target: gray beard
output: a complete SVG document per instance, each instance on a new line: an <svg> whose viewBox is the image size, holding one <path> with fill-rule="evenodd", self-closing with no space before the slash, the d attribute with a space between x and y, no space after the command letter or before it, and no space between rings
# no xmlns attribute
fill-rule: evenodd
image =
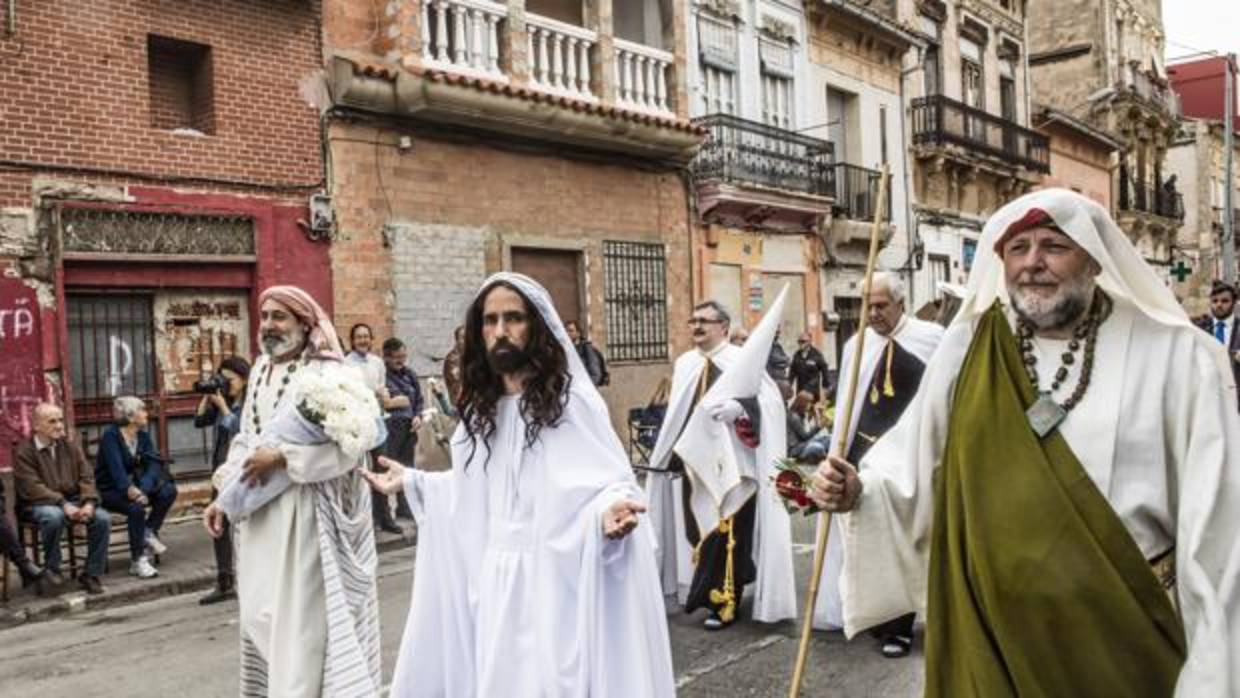
<svg viewBox="0 0 1240 698"><path fill-rule="evenodd" d="M284 356L302 346L305 340L306 334L299 328L286 336L277 338L273 337L264 336L261 341L262 349L265 354L273 358Z"/></svg>
<svg viewBox="0 0 1240 698"><path fill-rule="evenodd" d="M1043 299L1031 294L1025 294L1015 287L1010 294L1014 310L1018 317L1037 330L1057 330L1066 328L1087 312L1094 294L1095 283L1092 278L1087 277L1078 282L1064 283L1052 298Z"/></svg>

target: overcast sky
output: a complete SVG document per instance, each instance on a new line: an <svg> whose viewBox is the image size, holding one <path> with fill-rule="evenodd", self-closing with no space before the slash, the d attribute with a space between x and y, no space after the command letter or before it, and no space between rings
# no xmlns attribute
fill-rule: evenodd
<svg viewBox="0 0 1240 698"><path fill-rule="evenodd" d="M1168 62L1199 50L1214 50L1224 54L1230 52L1240 55L1240 0L1163 0L1163 20L1167 40L1166 57Z"/></svg>

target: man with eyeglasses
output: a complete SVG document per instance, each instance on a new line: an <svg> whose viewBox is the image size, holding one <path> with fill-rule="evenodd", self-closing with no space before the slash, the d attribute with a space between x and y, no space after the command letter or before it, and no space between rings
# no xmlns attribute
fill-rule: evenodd
<svg viewBox="0 0 1240 698"><path fill-rule="evenodd" d="M667 413L650 461L653 470L648 478L649 516L659 542L658 559L664 595L676 598L687 614L703 607L710 612L703 625L713 631L733 623L746 584L755 583L754 619L769 623L796 616L795 590L792 575L790 527L787 515L774 496L765 496L767 483L758 483L758 491L737 512L709 530L701 530L690 503L694 487L702 487L673 449L702 398L725 371L737 364L742 349L729 342L730 316L715 300L697 304L688 323L695 348L679 357L675 363ZM703 405L712 419L731 425L736 434L734 458L769 464L784 453L786 419L782 401L775 383L763 372L758 396Z"/></svg>

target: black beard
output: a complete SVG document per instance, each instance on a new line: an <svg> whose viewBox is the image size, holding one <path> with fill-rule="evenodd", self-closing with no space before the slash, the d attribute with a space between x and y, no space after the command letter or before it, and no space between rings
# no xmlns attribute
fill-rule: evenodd
<svg viewBox="0 0 1240 698"><path fill-rule="evenodd" d="M492 349L487 352L487 361L492 370L500 374L510 374L515 373L527 366L530 361L530 356L527 350L520 349L506 340L500 339Z"/></svg>

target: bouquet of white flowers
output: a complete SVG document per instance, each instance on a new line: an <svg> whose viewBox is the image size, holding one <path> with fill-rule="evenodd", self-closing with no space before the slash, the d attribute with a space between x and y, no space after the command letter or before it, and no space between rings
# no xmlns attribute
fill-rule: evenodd
<svg viewBox="0 0 1240 698"><path fill-rule="evenodd" d="M282 444L317 445L335 442L349 461L359 461L366 453L384 442L387 434L375 394L363 385L352 369L335 362L325 362L318 367L300 372L290 387L293 399L282 403L260 435L244 443L238 437L232 448L242 447L243 455L234 462L242 464L260 447L274 448ZM292 483L285 470L278 470L263 484L251 487L241 482L239 466L222 488L216 503L233 520L248 516L286 490Z"/></svg>

